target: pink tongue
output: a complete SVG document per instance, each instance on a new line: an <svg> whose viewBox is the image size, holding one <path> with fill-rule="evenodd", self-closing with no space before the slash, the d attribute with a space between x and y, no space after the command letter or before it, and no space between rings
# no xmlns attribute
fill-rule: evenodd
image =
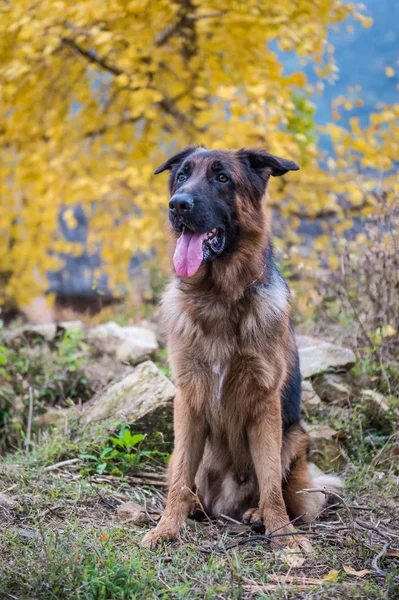
<svg viewBox="0 0 399 600"><path fill-rule="evenodd" d="M198 270L203 260L202 243L206 237L207 233L201 234L197 234L185 229L180 238L178 239L173 258L174 265L176 272L179 277L193 277Z"/></svg>

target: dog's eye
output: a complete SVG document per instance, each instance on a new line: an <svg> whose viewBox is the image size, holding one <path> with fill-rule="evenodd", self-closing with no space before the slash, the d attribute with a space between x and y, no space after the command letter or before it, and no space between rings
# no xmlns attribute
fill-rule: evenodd
<svg viewBox="0 0 399 600"><path fill-rule="evenodd" d="M185 181L186 177L184 174L179 174L177 177L177 181L180 182L181 182Z"/></svg>
<svg viewBox="0 0 399 600"><path fill-rule="evenodd" d="M223 173L220 173L217 177L217 181L224 183L226 183L228 181L228 177Z"/></svg>

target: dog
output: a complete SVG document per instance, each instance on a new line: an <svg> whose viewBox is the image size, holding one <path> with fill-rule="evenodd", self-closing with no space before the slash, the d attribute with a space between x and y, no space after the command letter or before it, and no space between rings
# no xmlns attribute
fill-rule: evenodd
<svg viewBox="0 0 399 600"><path fill-rule="evenodd" d="M166 328L171 372L177 388L174 404L174 450L169 465L169 490L165 511L157 526L146 534L142 541L143 546L154 548L159 541L176 539L197 499L208 515L227 515L270 533L277 532L276 543L286 546L294 545L292 520L313 521L326 507L325 493L298 493L305 489L327 485L333 488L341 487L340 479L325 475L313 481L308 467L310 441L301 424L301 374L293 327L289 314L290 295L289 290L273 259L273 249L263 205L268 179L300 169L295 162L277 157L261 149L243 149L235 151L210 150L200 146L187 148L171 157L156 170L155 175L169 170L169 221L174 252L173 261L176 274L167 287L161 303L161 315Z"/></svg>

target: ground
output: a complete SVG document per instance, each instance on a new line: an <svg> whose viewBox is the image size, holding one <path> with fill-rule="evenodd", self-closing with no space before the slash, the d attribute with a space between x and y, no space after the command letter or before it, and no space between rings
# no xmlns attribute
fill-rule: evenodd
<svg viewBox="0 0 399 600"><path fill-rule="evenodd" d="M254 535L246 526L223 519L189 522L179 541L151 551L140 547L140 542L147 529L159 519L165 500L164 474L171 447L171 418L162 414L149 433L149 425L118 426L113 431L99 427L94 432L72 424L51 430L40 430L39 424L49 407L83 403L105 384L110 373L119 375L122 367L92 353L79 332L71 330L49 341L24 339L22 346L0 345L0 452L4 453L0 461L0 598L10 600L65 600L202 599L300 598L313 599L399 599L399 452L397 428L398 368L390 376L390 408L382 414L369 413L360 400L359 389L385 383L386 376L360 356L355 368L345 376L352 390L352 398L343 405L323 402L314 413L304 415L312 425L327 425L335 429L340 445L339 469L346 486L341 499L336 497L327 514L304 532L314 546L311 555L287 555L270 545L266 538L249 539ZM118 517L118 507L131 499L142 505L147 524L122 523ZM36 423L29 435L28 408L34 395ZM168 376L165 348L152 358ZM328 459L324 468L332 472Z"/></svg>
<svg viewBox="0 0 399 600"><path fill-rule="evenodd" d="M3 505L0 509L0 597L15 600L79 599L104 600L162 598L215 598L220 599L249 598L399 598L399 557L398 480L388 463L380 467L381 449L375 456L375 460L359 469L349 465L344 473L346 483L345 504L331 509L327 517L315 523L307 533L315 550L310 556L287 560L281 552L271 549L266 541L247 542L251 533L246 527L223 520L198 522L190 521L179 542L151 551L140 548L140 541L148 526L121 524L116 517L116 508L128 499L142 503L151 520L157 520L164 501L163 485L146 485L146 481L162 481L162 470L148 463L135 477L142 484L132 483L132 476L98 475L83 470L84 458L54 469L59 458L72 460L78 456L76 438L73 445L46 436L41 445L27 455L21 452L9 457L1 464L0 489L7 498L16 500L14 506Z"/></svg>

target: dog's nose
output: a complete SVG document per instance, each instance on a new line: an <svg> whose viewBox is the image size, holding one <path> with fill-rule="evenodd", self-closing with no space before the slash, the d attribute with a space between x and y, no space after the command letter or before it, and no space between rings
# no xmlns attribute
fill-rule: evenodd
<svg viewBox="0 0 399 600"><path fill-rule="evenodd" d="M169 208L171 213L175 216L181 216L187 213L192 210L194 203L192 198L187 194L175 194L171 199L169 203Z"/></svg>

